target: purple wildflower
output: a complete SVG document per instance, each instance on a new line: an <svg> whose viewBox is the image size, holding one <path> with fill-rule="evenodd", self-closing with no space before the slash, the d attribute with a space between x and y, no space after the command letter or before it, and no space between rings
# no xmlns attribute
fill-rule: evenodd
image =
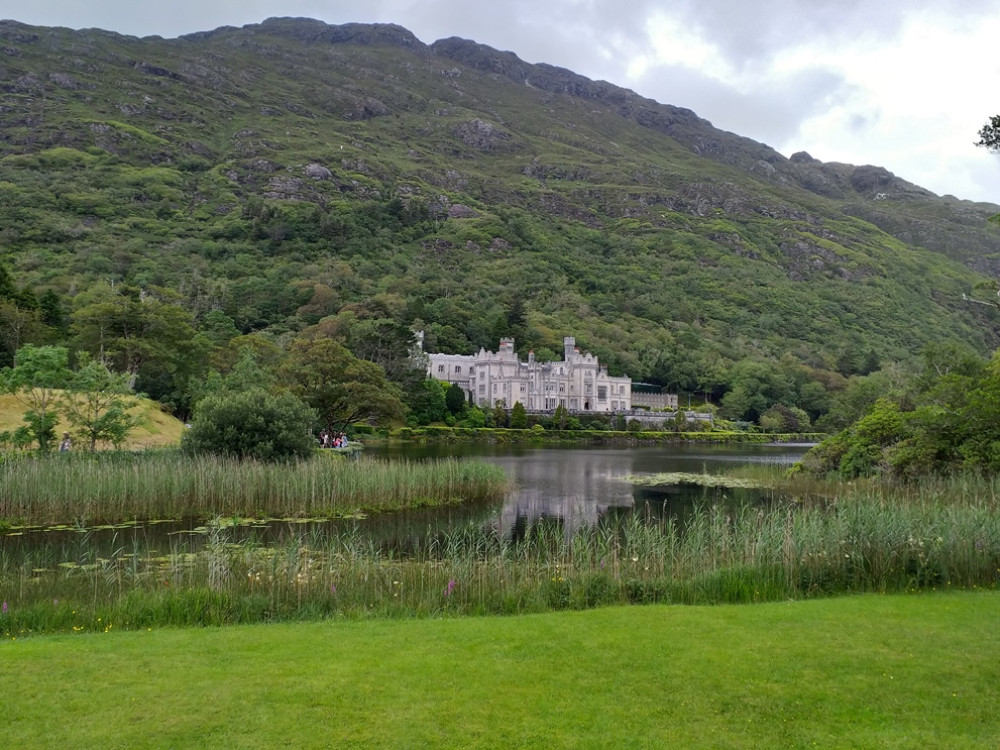
<svg viewBox="0 0 1000 750"><path fill-rule="evenodd" d="M7 614L8 608L8 604L6 600L4 600L2 604L2 612L3 614Z"/></svg>
<svg viewBox="0 0 1000 750"><path fill-rule="evenodd" d="M450 579L447 585L446 591L445 592L445 596L449 596L452 594L456 584L456 582L454 579Z"/></svg>
<svg viewBox="0 0 1000 750"><path fill-rule="evenodd" d="M330 591L331 595L335 595L336 593L336 588L335 584L331 583L330 587Z"/></svg>

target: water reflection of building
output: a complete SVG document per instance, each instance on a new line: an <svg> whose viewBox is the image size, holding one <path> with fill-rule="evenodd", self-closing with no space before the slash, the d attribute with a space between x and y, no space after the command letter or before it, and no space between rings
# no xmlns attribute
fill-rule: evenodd
<svg viewBox="0 0 1000 750"><path fill-rule="evenodd" d="M506 467L516 486L503 505L500 515L495 521L495 528L505 535L520 527L529 526L541 519L557 519L561 521L566 534L571 535L580 528L596 525L609 508L631 508L634 504L633 487L623 480L622 457L589 450L544 451L540 450L507 463L501 459L496 462Z"/></svg>
<svg viewBox="0 0 1000 750"><path fill-rule="evenodd" d="M560 405L572 412L620 413L631 409L631 380L628 376L618 377L608 375L607 369L593 354L580 352L573 337L565 337L564 342L564 357L562 361L538 362L530 351L526 363L520 360L514 350L514 339L502 338L498 352L481 349L476 355L427 354L427 373L431 377L461 386L471 401L480 407L492 407L498 403L508 408L519 402L529 411L553 411Z"/></svg>

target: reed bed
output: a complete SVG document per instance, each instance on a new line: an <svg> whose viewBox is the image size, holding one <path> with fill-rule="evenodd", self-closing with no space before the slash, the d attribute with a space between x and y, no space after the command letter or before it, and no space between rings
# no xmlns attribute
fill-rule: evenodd
<svg viewBox="0 0 1000 750"><path fill-rule="evenodd" d="M386 462L363 458L352 460L322 454L304 463L278 464L210 457L190 458L175 452L82 455L14 456L0 462L0 519L8 524L117 523L131 520L193 517L206 519L218 516L271 517L342 517L364 512L382 512L408 507L501 497L507 485L502 470L488 463L451 460L432 462Z"/></svg>
<svg viewBox="0 0 1000 750"><path fill-rule="evenodd" d="M0 561L0 591L5 603L0 632L11 638L28 632L214 624L320 618L420 617L523 613L627 603L748 603L862 592L912 592L958 588L996 588L1000 582L1000 507L988 480L962 479L914 488L846 485L824 503L787 502L767 509L704 504L684 520L651 521L638 515L568 534L557 524L538 524L516 542L504 531L476 524L429 536L404 556L387 550L357 531L301 534L269 548L250 538L235 544L223 519L209 525L199 545L179 541L155 555L123 546L102 559L94 557L82 541L75 560L57 560L43 553Z"/></svg>

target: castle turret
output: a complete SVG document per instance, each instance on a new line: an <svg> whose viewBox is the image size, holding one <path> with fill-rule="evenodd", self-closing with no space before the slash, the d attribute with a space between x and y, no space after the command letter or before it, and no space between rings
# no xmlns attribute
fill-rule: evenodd
<svg viewBox="0 0 1000 750"><path fill-rule="evenodd" d="M574 353L575 349L575 337L564 337L564 361L569 361Z"/></svg>

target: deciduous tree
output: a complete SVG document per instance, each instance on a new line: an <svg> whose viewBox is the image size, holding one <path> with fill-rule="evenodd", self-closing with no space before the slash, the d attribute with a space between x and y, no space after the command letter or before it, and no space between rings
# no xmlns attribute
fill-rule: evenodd
<svg viewBox="0 0 1000 750"><path fill-rule="evenodd" d="M95 451L98 442L107 442L119 449L132 429L137 426L137 419L129 412L138 403L128 386L128 375L111 372L104 364L96 360L89 360L68 378L67 387L59 401L59 405L77 435L90 451Z"/></svg>
<svg viewBox="0 0 1000 750"><path fill-rule="evenodd" d="M293 393L318 412L322 426L331 431L340 431L353 422L389 423L401 420L406 412L399 387L387 380L383 371L373 363L358 359L344 346L329 339L310 340L295 340L289 348L288 358L280 371L280 376Z"/></svg>
<svg viewBox="0 0 1000 750"><path fill-rule="evenodd" d="M20 435L15 437L16 442L35 442L40 452L50 451L56 442L55 427L58 422L57 393L67 385L71 375L68 365L68 351L63 347L25 345L18 350L13 367L0 370L0 382L5 392L14 394L28 409L24 415L25 425L19 429Z"/></svg>

